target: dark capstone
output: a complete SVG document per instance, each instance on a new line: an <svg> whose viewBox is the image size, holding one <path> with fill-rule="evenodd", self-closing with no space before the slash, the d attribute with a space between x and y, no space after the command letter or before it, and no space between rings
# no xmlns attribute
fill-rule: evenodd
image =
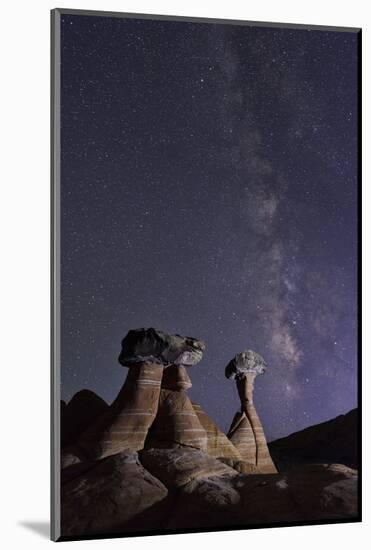
<svg viewBox="0 0 371 550"><path fill-rule="evenodd" d="M263 374L265 371L267 366L263 358L257 353L252 350L246 350L238 354L230 361L226 367L225 371L225 375L228 379L233 378L231 379L238 378L236 379L242 378L248 373Z"/></svg>
<svg viewBox="0 0 371 550"><path fill-rule="evenodd" d="M129 367L134 364L146 362L157 363L166 366L172 364L176 364L189 366L197 363L201 360L205 346L204 342L190 337L185 337L175 334L174 336L152 328L139 328L141 329L130 330L122 341L122 349L119 358L121 364Z"/></svg>

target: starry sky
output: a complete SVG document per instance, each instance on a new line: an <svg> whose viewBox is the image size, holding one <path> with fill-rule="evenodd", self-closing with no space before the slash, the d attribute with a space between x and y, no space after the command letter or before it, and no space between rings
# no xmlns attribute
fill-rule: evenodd
<svg viewBox="0 0 371 550"><path fill-rule="evenodd" d="M239 405L235 384L224 377L224 367L235 354L249 347L263 356L269 367L255 382L255 403L269 441L345 412L357 405L357 32L347 32L89 16L73 14L61 17L61 389L65 401L82 388L90 388L111 403L125 379L126 369L118 364L119 344L129 329L153 326L165 331L204 339L207 345L203 360L188 370L193 383L189 397L201 404L223 430L227 430Z"/></svg>

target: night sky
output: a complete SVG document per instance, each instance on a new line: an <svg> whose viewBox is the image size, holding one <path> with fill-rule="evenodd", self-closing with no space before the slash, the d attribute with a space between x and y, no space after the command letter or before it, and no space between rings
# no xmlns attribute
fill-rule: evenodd
<svg viewBox="0 0 371 550"><path fill-rule="evenodd" d="M203 360L188 371L194 384L189 396L201 405L225 431L240 405L234 383L224 377L224 367L235 354L249 347L263 356L270 368L256 380L255 403L269 440L346 412L357 405L356 293L357 289L357 33L293 29L71 15L62 15L61 168L62 248L61 258L62 334L62 398L68 401L77 390L91 388L110 403L120 389L128 371L117 362L121 340L129 329L152 326L168 332L205 339L207 347Z"/></svg>

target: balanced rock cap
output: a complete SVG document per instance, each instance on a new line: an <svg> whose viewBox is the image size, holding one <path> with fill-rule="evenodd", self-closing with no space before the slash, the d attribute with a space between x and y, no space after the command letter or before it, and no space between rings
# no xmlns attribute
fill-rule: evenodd
<svg viewBox="0 0 371 550"><path fill-rule="evenodd" d="M153 363L165 366L173 364L189 366L196 364L201 360L205 349L205 343L201 340L189 337L184 337L177 334L171 335L153 328L141 328L130 330L122 341L122 347L118 362L127 367L140 363Z"/></svg>
<svg viewBox="0 0 371 550"><path fill-rule="evenodd" d="M226 366L225 372L225 376L230 379L238 378L242 378L248 373L263 374L265 371L267 366L263 358L257 353L251 350L246 350L236 355Z"/></svg>

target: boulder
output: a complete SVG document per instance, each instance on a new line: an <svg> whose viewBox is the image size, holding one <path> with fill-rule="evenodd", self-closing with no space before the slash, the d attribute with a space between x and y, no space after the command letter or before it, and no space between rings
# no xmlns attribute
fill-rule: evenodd
<svg viewBox="0 0 371 550"><path fill-rule="evenodd" d="M225 464L209 456L205 453L199 450L190 448L181 447L169 449L146 449L140 452L140 460L144 467L153 475L164 483L164 485L170 489L180 488L192 481L200 479L223 476L227 478L232 478L238 475L236 471Z"/></svg>
<svg viewBox="0 0 371 550"><path fill-rule="evenodd" d="M139 452L140 464L136 452L129 451L114 455L94 463L75 464L65 470L65 476L62 480L62 536L90 536L113 533L145 533L147 529L159 532L163 530L239 528L260 525L285 523L327 521L343 519L358 520L358 485L357 472L343 465L333 464L316 464L299 467L286 473L264 474L239 474L232 468L196 449L180 447L171 449L146 449Z"/></svg>
<svg viewBox="0 0 371 550"><path fill-rule="evenodd" d="M140 362L147 363L158 363L164 366L176 364L189 366L198 363L202 358L205 347L205 343L201 340L176 334L168 334L162 331L152 328L139 328L141 329L130 330L122 342L122 350L119 359L120 363L129 367L133 364Z"/></svg>
<svg viewBox="0 0 371 550"><path fill-rule="evenodd" d="M358 513L357 507L358 505L357 494L358 485L357 472L343 465L333 465L320 464L300 467L285 474L257 475L241 476L236 479L235 485L240 495L240 506L236 515L236 523L258 524L303 521L325 521L333 519L347 519L356 518Z"/></svg>
<svg viewBox="0 0 371 550"><path fill-rule="evenodd" d="M249 373L253 373L255 376L262 374L266 371L267 365L263 358L259 354L252 350L249 349L237 354L227 365L225 369L225 376L229 379L234 379L245 378Z"/></svg>
<svg viewBox="0 0 371 550"><path fill-rule="evenodd" d="M356 520L358 516L357 482L357 472L344 466L331 464L305 466L287 474L268 474L207 477L193 480L181 487L173 514L169 520L169 527L176 529L190 529L195 528L206 529L237 528L278 523L311 522L343 519Z"/></svg>
<svg viewBox="0 0 371 550"><path fill-rule="evenodd" d="M138 528L137 520L141 518L141 525L140 530L152 529L161 524L164 516L164 510L162 506L168 494L166 487L157 479L152 476L138 461L137 453L129 451L108 457L97 462L92 468L62 485L61 494L61 528L62 536L74 536L95 535L129 531Z"/></svg>
<svg viewBox="0 0 371 550"><path fill-rule="evenodd" d="M234 486L233 479L237 479L230 476L221 475L201 478L192 480L178 490L177 497L173 511L169 519L169 529L211 529L226 526L233 524L236 509L239 505L240 499L240 495Z"/></svg>

